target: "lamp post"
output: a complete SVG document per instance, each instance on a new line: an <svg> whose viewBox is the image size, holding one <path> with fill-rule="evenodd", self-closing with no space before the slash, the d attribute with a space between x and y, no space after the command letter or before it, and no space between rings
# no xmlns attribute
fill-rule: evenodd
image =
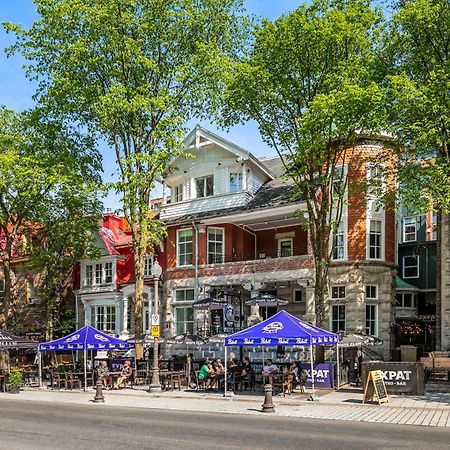
<svg viewBox="0 0 450 450"><path fill-rule="evenodd" d="M155 335L157 333L152 333L154 338L153 356L152 379L149 389L150 392L161 392L161 386L159 378L158 353L158 344L159 332ZM158 290L159 280L162 273L162 269L157 260L155 260L152 266L151 271L154 283L154 304L153 315L158 317L158 330L159 328L159 294Z"/></svg>

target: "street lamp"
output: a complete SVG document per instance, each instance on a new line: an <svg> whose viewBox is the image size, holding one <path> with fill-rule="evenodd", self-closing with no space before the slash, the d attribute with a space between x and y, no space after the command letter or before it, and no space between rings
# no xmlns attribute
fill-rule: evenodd
<svg viewBox="0 0 450 450"><path fill-rule="evenodd" d="M151 383L149 387L149 391L157 392L161 392L161 386L159 378L158 353L158 342L159 332L158 335L154 335L153 360L152 375L152 379ZM153 315L158 317L158 329L159 327L159 297L158 286L160 277L162 273L162 269L157 260L155 260L151 268L151 274L153 278L154 284L154 304Z"/></svg>

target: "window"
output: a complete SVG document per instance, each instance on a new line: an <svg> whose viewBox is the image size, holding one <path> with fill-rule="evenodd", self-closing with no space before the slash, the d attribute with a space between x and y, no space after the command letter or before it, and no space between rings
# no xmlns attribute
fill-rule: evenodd
<svg viewBox="0 0 450 450"><path fill-rule="evenodd" d="M114 334L115 332L116 310L116 306L96 306L91 308L91 324L96 328L100 330Z"/></svg>
<svg viewBox="0 0 450 450"><path fill-rule="evenodd" d="M383 193L384 189L384 169L382 165L378 164L367 164L367 192L369 196L377 197L381 197Z"/></svg>
<svg viewBox="0 0 450 450"><path fill-rule="evenodd" d="M416 232L416 218L414 217L406 217L404 218L403 227L403 241L406 242L416 241L417 237Z"/></svg>
<svg viewBox="0 0 450 450"><path fill-rule="evenodd" d="M404 256L403 259L403 278L418 278L419 276L419 257L418 255L416 256Z"/></svg>
<svg viewBox="0 0 450 450"><path fill-rule="evenodd" d="M382 222L379 220L370 220L369 243L369 258L374 259L381 259L382 251L381 253L382 247Z"/></svg>
<svg viewBox="0 0 450 450"><path fill-rule="evenodd" d="M332 299L337 300L341 299L345 299L346 295L345 286L332 286L331 295Z"/></svg>
<svg viewBox="0 0 450 450"><path fill-rule="evenodd" d="M233 193L242 191L243 187L242 178L242 173L241 173L234 172L229 174L229 181L230 193Z"/></svg>
<svg viewBox="0 0 450 450"><path fill-rule="evenodd" d="M345 168L341 166L342 167L336 167L335 170L332 183L332 195L336 195L338 197L342 196L344 194L346 182L346 177Z"/></svg>
<svg viewBox="0 0 450 450"><path fill-rule="evenodd" d="M182 230L178 230L177 256L178 266L192 265L193 253L193 236L192 229L184 229Z"/></svg>
<svg viewBox="0 0 450 450"><path fill-rule="evenodd" d="M337 260L341 260L345 258L344 247L344 231L343 226L344 225L340 224L337 230L333 240L333 259Z"/></svg>
<svg viewBox="0 0 450 450"><path fill-rule="evenodd" d="M293 255L293 239L291 238L285 238L283 239L278 239L278 257L288 257Z"/></svg>
<svg viewBox="0 0 450 450"><path fill-rule="evenodd" d="M377 336L378 331L377 328L377 305L366 305L366 334L373 336Z"/></svg>
<svg viewBox="0 0 450 450"><path fill-rule="evenodd" d="M332 317L331 324L332 332L336 333L337 332L341 331L345 331L345 324L346 320L345 305L332 305Z"/></svg>
<svg viewBox="0 0 450 450"><path fill-rule="evenodd" d="M195 179L196 187L196 193L197 193L196 197L199 198L211 196L213 195L214 178L212 174L207 176L198 178Z"/></svg>
<svg viewBox="0 0 450 450"><path fill-rule="evenodd" d="M396 296L396 307L403 308L410 308L414 309L417 308L417 294L413 293L398 293Z"/></svg>
<svg viewBox="0 0 450 450"><path fill-rule="evenodd" d="M300 290L295 290L294 293L294 303L298 303L302 302L302 291Z"/></svg>
<svg viewBox="0 0 450 450"><path fill-rule="evenodd" d="M176 290L175 295L175 300L177 303L184 302L193 302L194 300L194 289L182 289L180 290Z"/></svg>
<svg viewBox="0 0 450 450"><path fill-rule="evenodd" d="M85 282L86 286L92 286L93 282L93 266L91 265L87 265L85 269Z"/></svg>
<svg viewBox="0 0 450 450"><path fill-rule="evenodd" d="M152 277L151 270L153 262L153 257L151 256L147 256L145 257L144 266L144 277Z"/></svg>
<svg viewBox="0 0 450 450"><path fill-rule="evenodd" d="M106 262L105 265L105 283L107 284L111 284L113 280L112 262Z"/></svg>
<svg viewBox="0 0 450 450"><path fill-rule="evenodd" d="M172 193L171 197L172 202L179 202L183 200L183 185L181 184L177 186L176 185L173 189L172 187Z"/></svg>
<svg viewBox="0 0 450 450"><path fill-rule="evenodd" d="M377 286L375 285L367 285L366 288L366 300L374 300L378 299L377 290Z"/></svg>
<svg viewBox="0 0 450 450"><path fill-rule="evenodd" d="M188 332L192 334L194 327L194 314L193 310L191 306L185 307L178 307L178 306L174 308L175 324L175 332L177 335L179 334Z"/></svg>
<svg viewBox="0 0 450 450"><path fill-rule="evenodd" d="M103 276L102 269L102 264L95 264L95 284L97 285L101 285L102 283L102 274Z"/></svg>
<svg viewBox="0 0 450 450"><path fill-rule="evenodd" d="M208 264L216 263L220 263L224 261L224 230L219 228L208 228Z"/></svg>

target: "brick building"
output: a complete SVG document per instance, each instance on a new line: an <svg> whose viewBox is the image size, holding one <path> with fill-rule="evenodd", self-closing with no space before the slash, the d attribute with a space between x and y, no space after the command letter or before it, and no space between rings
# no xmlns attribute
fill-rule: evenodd
<svg viewBox="0 0 450 450"><path fill-rule="evenodd" d="M194 155L192 159L176 159L164 180L165 190L159 216L169 226L164 255L164 319L168 333L175 334L184 331L232 331L275 312L277 308L263 309L245 307L245 301L262 292L272 293L289 300L284 309L307 320L314 321L314 266L307 232L301 224L305 220L298 212L305 209L304 202L291 200L293 186L282 177L282 166L278 157L259 159L236 145L200 127L196 127L185 139L186 150ZM356 147L350 149L344 170L348 172L347 198L338 232L334 239L335 247L329 274L329 288L326 311L328 328L334 331L359 330L379 336L385 342L381 352L389 359L391 348L391 329L394 319L395 281L395 213L384 210L377 200L379 193L375 190L361 190L369 177L381 180L377 189L386 189L382 163L368 162L377 160L384 148L385 138L361 138ZM223 293L234 308L234 316L224 319L222 310L212 312L210 319L200 312L194 314L190 304L197 299Z"/></svg>

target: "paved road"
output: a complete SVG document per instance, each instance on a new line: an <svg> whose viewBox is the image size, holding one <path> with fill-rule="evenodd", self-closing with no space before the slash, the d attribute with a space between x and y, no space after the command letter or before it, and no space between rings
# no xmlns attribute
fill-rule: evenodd
<svg viewBox="0 0 450 450"><path fill-rule="evenodd" d="M131 408L121 408L95 404L77 405L9 400L3 398L0 403L0 449L16 450L65 449L113 450L154 449L209 449L275 449L279 450L303 448L308 449L431 448L449 448L450 430L443 428L428 428L403 425L356 423L337 421L325 421L263 415L251 416L178 411L146 410Z"/></svg>

